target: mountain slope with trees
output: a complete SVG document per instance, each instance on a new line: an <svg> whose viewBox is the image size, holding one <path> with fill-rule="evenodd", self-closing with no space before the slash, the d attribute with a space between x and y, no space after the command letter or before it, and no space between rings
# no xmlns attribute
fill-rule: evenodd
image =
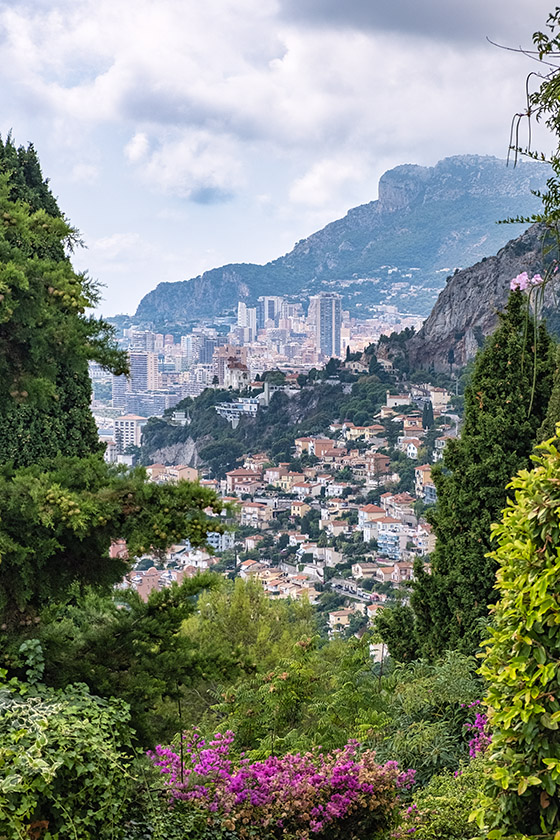
<svg viewBox="0 0 560 840"><path fill-rule="evenodd" d="M514 169L496 158L466 155L444 159L431 168L405 164L385 173L379 181L379 199L352 209L345 216L297 243L290 253L263 266L251 264L233 264L210 270L190 280L160 284L142 299L135 317L145 322L178 322L215 315L224 310L235 308L239 299L253 305L259 295L283 295L303 300L322 290L332 290L332 282L345 297L344 306L362 312L370 305L389 302L404 310L427 315L448 272L454 268L469 265L501 248L513 232L495 224L498 220L520 213L527 215L537 210L538 200L531 191L544 188L548 170L540 164L526 162ZM397 281L405 283L406 289L394 291L391 286ZM520 224L513 233L522 233Z"/></svg>

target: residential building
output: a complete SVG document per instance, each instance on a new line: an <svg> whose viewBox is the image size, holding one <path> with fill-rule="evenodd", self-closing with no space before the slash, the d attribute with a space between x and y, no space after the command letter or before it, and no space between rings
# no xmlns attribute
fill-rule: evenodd
<svg viewBox="0 0 560 840"><path fill-rule="evenodd" d="M409 405L411 402L411 398L410 394L402 394L392 395L388 389L386 396L386 404L387 408L394 408L400 406Z"/></svg>
<svg viewBox="0 0 560 840"><path fill-rule="evenodd" d="M365 466L366 476L366 486L369 488L376 488L386 479L389 473L390 460L389 456L376 452L366 454Z"/></svg>
<svg viewBox="0 0 560 840"><path fill-rule="evenodd" d="M403 451L409 459L414 460L418 459L418 452L421 447L421 442L418 438L410 437L405 437L400 440L399 449Z"/></svg>
<svg viewBox="0 0 560 840"><path fill-rule="evenodd" d="M157 390L159 386L158 367L158 358L156 353L145 351L141 351L129 350L130 390L137 393L148 391Z"/></svg>
<svg viewBox="0 0 560 840"><path fill-rule="evenodd" d="M180 465L176 466L167 466L165 472L169 481L175 481L184 480L193 482L198 480L199 476L198 470L194 468L184 465Z"/></svg>
<svg viewBox="0 0 560 840"><path fill-rule="evenodd" d="M431 483L431 468L429 464L425 464L415 467L415 494L417 498L424 499L424 488L425 484Z"/></svg>
<svg viewBox="0 0 560 840"><path fill-rule="evenodd" d="M235 542L235 533L230 531L225 531L224 533L214 532L208 532L206 539L207 543L211 546L214 551L223 551L233 549Z"/></svg>
<svg viewBox="0 0 560 840"><path fill-rule="evenodd" d="M241 506L241 525L263 529L268 527L273 517L273 510L271 506L265 504L254 502L244 502Z"/></svg>
<svg viewBox="0 0 560 840"><path fill-rule="evenodd" d="M283 302L283 298L278 296L262 296L258 298L256 310L256 315L257 329L263 329L269 321L276 323L280 315Z"/></svg>
<svg viewBox="0 0 560 840"><path fill-rule="evenodd" d="M448 440L453 439L448 435L444 435L436 438L434 445L434 451L433 460L436 462L443 459L444 450Z"/></svg>
<svg viewBox="0 0 560 840"><path fill-rule="evenodd" d="M386 512L384 508L378 506L373 504L369 504L358 507L358 530L363 530L365 525L386 516Z"/></svg>
<svg viewBox="0 0 560 840"><path fill-rule="evenodd" d="M297 501L291 502L291 516L297 516L301 517L305 515L311 509L309 505L302 501Z"/></svg>
<svg viewBox="0 0 560 840"><path fill-rule="evenodd" d="M225 365L224 382L224 387L233 390L240 391L249 387L251 379L249 370L247 366L235 358L230 358Z"/></svg>
<svg viewBox="0 0 560 840"><path fill-rule="evenodd" d="M370 579L375 576L378 568L378 564L369 562L359 562L352 565L352 576L356 579Z"/></svg>
<svg viewBox="0 0 560 840"><path fill-rule="evenodd" d="M356 611L346 608L345 608L331 612L329 612L328 617L329 628L331 632L339 632L349 625L350 619Z"/></svg>
<svg viewBox="0 0 560 840"><path fill-rule="evenodd" d="M118 376L112 375L112 407L124 411L126 410L127 400L127 392L129 389L128 377L124 374Z"/></svg>
<svg viewBox="0 0 560 840"><path fill-rule="evenodd" d="M122 455L129 446L139 447L141 443L142 428L147 423L147 418L141 416L129 414L115 419L114 423L115 437L115 442L118 454Z"/></svg>
<svg viewBox="0 0 560 840"><path fill-rule="evenodd" d="M341 350L342 299L339 293L323 292L316 296L316 336L317 348L322 355L327 358L340 356Z"/></svg>
<svg viewBox="0 0 560 840"><path fill-rule="evenodd" d="M249 470L242 468L237 468L226 473L226 492L237 494L240 492L249 492L249 488L253 488L256 486L261 487L262 483L258 474L253 470Z"/></svg>
<svg viewBox="0 0 560 840"><path fill-rule="evenodd" d="M397 519L390 517L384 517L376 521L377 529L377 542L379 553L396 560L400 559L402 552L406 548L407 538L403 524Z"/></svg>

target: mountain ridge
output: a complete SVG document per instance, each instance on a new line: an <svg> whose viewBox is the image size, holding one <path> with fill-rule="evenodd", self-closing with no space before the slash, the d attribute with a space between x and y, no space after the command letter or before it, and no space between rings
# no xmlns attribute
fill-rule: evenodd
<svg viewBox="0 0 560 840"><path fill-rule="evenodd" d="M442 159L433 168L406 163L386 172L380 178L378 199L351 209L344 216L296 243L290 252L264 265L249 263L230 264L213 269L188 280L160 284L140 301L135 317L148 321L190 319L215 316L225 309L233 309L239 299L252 304L260 294L280 294L296 300L303 300L310 295L336 286L345 296L344 304L357 313L384 302L392 303L402 310L428 314L444 281L445 272L491 255L505 244L507 234L494 222L509 216L533 214L541 205L534 193L545 186L548 169L532 160L509 169L497 157L462 155ZM404 283L404 287L395 289L395 283Z"/></svg>

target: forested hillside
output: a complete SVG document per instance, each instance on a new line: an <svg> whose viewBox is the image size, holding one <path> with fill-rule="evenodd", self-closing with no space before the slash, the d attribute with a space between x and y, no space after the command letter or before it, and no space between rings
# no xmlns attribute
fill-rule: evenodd
<svg viewBox="0 0 560 840"><path fill-rule="evenodd" d="M172 411L164 418L151 418L143 430L142 449L142 461L146 464L174 459L197 466L210 462L219 467L218 474L223 475L225 466L229 469L243 453L265 451L278 460L291 460L294 438L301 435L324 434L328 429L329 424L340 418L367 424L384 402L391 381L381 373L359 378L341 370L340 377L348 379L346 383L334 379L334 384L324 380L326 374L323 370L322 377L294 393L277 392L273 394L268 407L261 407L254 418L242 418L235 430L224 418L216 414L214 407L217 403L233 399L238 395L229 391L206 389L197 399L186 398L173 409L189 412L189 423L184 426L174 425L171 421Z"/></svg>

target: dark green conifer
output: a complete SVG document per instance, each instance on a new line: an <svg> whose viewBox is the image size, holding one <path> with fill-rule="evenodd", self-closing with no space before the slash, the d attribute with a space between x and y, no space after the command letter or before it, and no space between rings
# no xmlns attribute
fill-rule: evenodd
<svg viewBox="0 0 560 840"><path fill-rule="evenodd" d="M556 424L560 422L560 346L556 354L552 390L545 418L537 434L537 441L540 442L547 440L556 436Z"/></svg>
<svg viewBox="0 0 560 840"><path fill-rule="evenodd" d="M498 519L507 499L506 486L518 470L529 465L537 432L546 414L551 389L554 366L554 346L544 326L538 327L536 353L534 323L528 312L526 297L520 292L510 294L506 310L500 317L500 324L477 357L471 382L465 393L465 421L460 440L448 441L442 466L433 470L438 496L437 506L430 516L437 538L437 545L431 559L431 575L419 567L411 602L415 613L418 637L425 653L432 656L452 647L471 653L477 646L481 629L481 620L487 616L487 605L494 601L495 561L486 556L490 548L490 524Z"/></svg>
<svg viewBox="0 0 560 840"><path fill-rule="evenodd" d="M422 424L424 430L431 429L434 425L434 418L433 407L431 401L428 401L424 403L423 409Z"/></svg>
<svg viewBox="0 0 560 840"><path fill-rule="evenodd" d="M101 452L96 426L90 411L91 385L88 373L88 361L95 358L117 372L125 370L125 360L112 343L112 330L108 324L84 314L86 309L98 302L97 288L87 276L74 272L67 254L78 241L78 234L64 219L45 179L33 146L16 148L10 135L4 143L0 137L0 463L12 462L17 468L60 455L84 456Z"/></svg>

